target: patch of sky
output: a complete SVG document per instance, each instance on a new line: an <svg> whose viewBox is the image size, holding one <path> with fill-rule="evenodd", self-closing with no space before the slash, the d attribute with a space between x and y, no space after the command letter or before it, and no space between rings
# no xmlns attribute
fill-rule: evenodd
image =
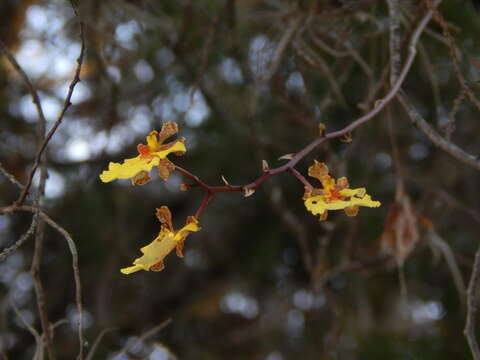
<svg viewBox="0 0 480 360"><path fill-rule="evenodd" d="M117 84L122 80L122 77L120 69L117 67L112 65L108 65L106 70L111 80Z"/></svg>
<svg viewBox="0 0 480 360"><path fill-rule="evenodd" d="M125 48L132 50L136 50L138 45L135 40L135 36L141 32L141 27L137 21L133 20L117 25L115 32L115 38L118 43Z"/></svg>
<svg viewBox="0 0 480 360"><path fill-rule="evenodd" d="M424 301L416 301L411 306L411 311L414 322L421 324L441 320L446 314L442 304L440 302L432 301L422 302Z"/></svg>
<svg viewBox="0 0 480 360"><path fill-rule="evenodd" d="M35 123L39 121L39 116L35 105L32 100L31 94L27 94L20 98L15 110L18 110L25 120L30 123ZM47 121L54 121L58 115L60 111L62 106L59 100L52 96L44 95L40 93L39 96L41 103L43 112L45 117Z"/></svg>
<svg viewBox="0 0 480 360"><path fill-rule="evenodd" d="M26 25L25 29L26 35L34 35L40 33L44 34L48 37L54 37L58 35L62 31L60 31L65 24L66 21L64 17L58 12L58 8L54 7L45 7L36 5L32 5L27 9L26 14Z"/></svg>
<svg viewBox="0 0 480 360"><path fill-rule="evenodd" d="M153 80L154 76L154 72L152 68L146 61L142 59L136 63L133 69L135 74L135 75L139 81L143 83L147 83Z"/></svg>
<svg viewBox="0 0 480 360"><path fill-rule="evenodd" d="M302 94L306 91L304 82L303 77L300 72L296 71L292 73L291 73L288 78L286 83L286 87L289 91L298 93Z"/></svg>
<svg viewBox="0 0 480 360"><path fill-rule="evenodd" d="M90 143L87 139L83 138L78 138L78 137L70 140L66 142L65 149L65 159L72 161L85 161L91 157L91 153L90 148L91 148Z"/></svg>
<svg viewBox="0 0 480 360"><path fill-rule="evenodd" d="M46 182L45 191L45 197L48 199L55 199L61 197L65 193L66 187L66 182L64 177L54 170L50 169L48 171L48 177ZM33 184L38 187L40 172L36 172L36 173L33 179Z"/></svg>
<svg viewBox="0 0 480 360"><path fill-rule="evenodd" d="M48 70L50 66L48 56L48 52L44 48L41 42L37 40L33 39L29 39L22 42L16 54L16 58L19 64L23 69L30 77L37 78L41 76Z"/></svg>
<svg viewBox="0 0 480 360"><path fill-rule="evenodd" d="M133 142L135 138L135 134L129 128L122 125L120 125L113 127L107 138L106 151L110 154L114 154L119 152L124 149L125 145Z"/></svg>
<svg viewBox="0 0 480 360"><path fill-rule="evenodd" d="M149 346L143 341L139 338L134 336L127 338L126 344L125 346L129 348L128 352L138 357L143 357L145 353L149 350Z"/></svg>
<svg viewBox="0 0 480 360"><path fill-rule="evenodd" d="M26 20L24 29L21 34L23 40L16 54L16 59L28 75L34 80L45 75L48 71L48 75L54 77L65 77L72 73L76 65L76 59L80 50L80 45L70 39L65 38L62 28L65 26L66 20L63 14L59 14L58 7L51 6L47 7L36 5L31 5L26 12ZM46 39L49 41L42 41Z"/></svg>
<svg viewBox="0 0 480 360"><path fill-rule="evenodd" d="M258 315L259 311L258 304L256 300L252 297L239 292L234 291L226 294L222 299L220 305L221 310L226 313L237 314L250 319L254 318Z"/></svg>
<svg viewBox="0 0 480 360"><path fill-rule="evenodd" d="M74 304L70 304L67 306L66 313L66 317L68 320L72 331L77 332L78 330L79 313L76 305ZM83 328L86 329L90 328L93 324L93 318L92 314L88 311L84 309L82 312L82 316Z"/></svg>
<svg viewBox="0 0 480 360"><path fill-rule="evenodd" d="M185 122L191 127L196 127L200 126L209 115L210 113L210 109L206 103L204 98L200 91L195 90L193 97L189 97L191 102L187 112Z"/></svg>
<svg viewBox="0 0 480 360"><path fill-rule="evenodd" d="M176 112L172 101L169 100L169 98L157 97L154 101L153 106L154 110L154 114L162 120L162 122L176 121L178 119L177 112Z"/></svg>
<svg viewBox="0 0 480 360"><path fill-rule="evenodd" d="M133 131L139 135L144 135L148 134L151 130L152 125L151 122L153 115L149 107L145 105L141 105L139 106L134 106L129 108L128 115L128 125Z"/></svg>
<svg viewBox="0 0 480 360"><path fill-rule="evenodd" d="M173 105L175 109L179 112L184 112L188 111L191 105L192 101L191 95L186 91L178 91L173 97Z"/></svg>
<svg viewBox="0 0 480 360"><path fill-rule="evenodd" d="M77 104L82 102L86 100L91 97L91 91L89 87L83 82L81 82L76 84L74 91L71 98L71 101L73 104ZM58 87L56 91L57 95L59 92L63 95L59 95L63 98L67 95L68 89L70 83L70 79L68 82L64 83L64 85L60 87Z"/></svg>
<svg viewBox="0 0 480 360"><path fill-rule="evenodd" d="M266 35L260 34L255 37L251 42L250 45L248 58L250 67L252 72L259 76L266 73L271 62L273 58L274 52L274 44Z"/></svg>
<svg viewBox="0 0 480 360"><path fill-rule="evenodd" d="M310 310L313 307L314 303L314 296L311 292L304 290L299 290L294 293L293 298L293 302L296 307L301 310L304 311Z"/></svg>
<svg viewBox="0 0 480 360"><path fill-rule="evenodd" d="M178 81L174 75L167 75L165 78L165 82L169 90L170 94L176 94L176 93L181 91L184 90L184 86Z"/></svg>
<svg viewBox="0 0 480 360"><path fill-rule="evenodd" d="M153 350L150 354L148 358L148 360L175 360L178 358L170 352L168 348L167 349L164 345L156 343L158 344L155 344Z"/></svg>
<svg viewBox="0 0 480 360"><path fill-rule="evenodd" d="M226 57L221 63L218 67L219 72L221 77L228 83L233 84L240 84L244 81L241 70L237 63L234 59Z"/></svg>

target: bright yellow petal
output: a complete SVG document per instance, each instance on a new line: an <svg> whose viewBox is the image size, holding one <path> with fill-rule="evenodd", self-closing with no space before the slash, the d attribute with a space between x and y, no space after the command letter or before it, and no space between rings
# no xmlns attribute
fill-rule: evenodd
<svg viewBox="0 0 480 360"><path fill-rule="evenodd" d="M353 197L352 197L349 202L348 200L349 206L355 206L355 205L368 207L373 208L379 207L382 204L378 201L373 201L370 196L371 195L366 195L361 198Z"/></svg>
<svg viewBox="0 0 480 360"><path fill-rule="evenodd" d="M164 150L153 152L151 154L161 159L166 158L167 155L173 152L174 153L179 152L183 153L186 152L186 148L183 140L178 140L174 142L172 146Z"/></svg>
<svg viewBox="0 0 480 360"><path fill-rule="evenodd" d="M154 130L150 132L146 139L147 140L147 144L152 151L156 150L159 144L158 139L158 132L155 130Z"/></svg>
<svg viewBox="0 0 480 360"><path fill-rule="evenodd" d="M137 174L142 171L149 172L153 166L157 166L159 162L159 158L148 159L143 159L139 156L129 159L124 160L123 164L110 162L107 170L103 171L100 175L101 181L105 183L112 181L116 179L126 179L134 177Z"/></svg>
<svg viewBox="0 0 480 360"><path fill-rule="evenodd" d="M176 241L179 241L183 239L187 236L188 236L190 232L195 232L200 230L201 229L198 225L198 222L191 222L193 223L189 223L186 225L176 233L175 238Z"/></svg>
<svg viewBox="0 0 480 360"><path fill-rule="evenodd" d="M134 266L121 269L121 273L128 274L141 270L147 270L145 271L154 270L152 267L157 264L161 263L168 254L192 232L199 231L198 221L192 217L188 217L194 221L188 223L181 229L175 233L166 229L166 226L164 226L155 240L146 246L141 248L142 256L133 261Z"/></svg>
<svg viewBox="0 0 480 360"><path fill-rule="evenodd" d="M146 246L141 248L140 251L144 254L133 261L134 266L121 269L121 272L125 274L130 274L137 271L142 270L149 271L151 267L160 262L174 249L176 245L176 241L174 239L174 233L169 231L165 231L160 233L156 239Z"/></svg>
<svg viewBox="0 0 480 360"><path fill-rule="evenodd" d="M334 189L335 187L335 180L331 177L329 175L325 175L322 179L321 182L324 189L324 190L329 191Z"/></svg>
<svg viewBox="0 0 480 360"><path fill-rule="evenodd" d="M344 197L350 197L354 196L362 198L362 197L366 195L366 189L364 188L359 188L353 189L345 188L347 189L340 190L339 194Z"/></svg>
<svg viewBox="0 0 480 360"><path fill-rule="evenodd" d="M324 201L324 197L321 195L318 196L312 197L305 200L305 205L308 211L315 215L319 214L322 215L327 209L326 205L328 204Z"/></svg>
<svg viewBox="0 0 480 360"><path fill-rule="evenodd" d="M123 268L119 271L124 274L130 274L141 270L145 270L142 266L138 265L134 265L136 266L126 267L128 268Z"/></svg>
<svg viewBox="0 0 480 360"><path fill-rule="evenodd" d="M353 197L348 201L342 200L335 200L327 203L322 196L316 196L305 200L305 205L308 211L315 215L319 214L323 214L327 210L338 210L353 206L380 207L381 203L377 201L373 201L369 195L365 195L365 196L361 198Z"/></svg>

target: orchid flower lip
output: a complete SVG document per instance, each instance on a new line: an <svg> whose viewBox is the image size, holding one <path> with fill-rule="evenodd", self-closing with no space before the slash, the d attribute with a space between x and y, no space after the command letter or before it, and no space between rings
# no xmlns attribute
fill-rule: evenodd
<svg viewBox="0 0 480 360"><path fill-rule="evenodd" d="M377 207L381 205L379 201L373 201L367 193L365 188L359 188L353 189L349 188L348 178L342 177L336 180L330 176L327 165L323 163L315 161L313 165L309 167L308 174L312 177L316 178L321 183L322 188L316 188L306 187L304 198L305 205L308 211L315 215L320 215L320 220L326 220L328 210L344 210L348 216L355 216L358 212L359 206L370 207Z"/></svg>

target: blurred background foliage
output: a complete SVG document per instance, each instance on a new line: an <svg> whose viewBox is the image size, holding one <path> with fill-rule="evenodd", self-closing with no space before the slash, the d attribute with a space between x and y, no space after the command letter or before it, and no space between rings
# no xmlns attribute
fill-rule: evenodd
<svg viewBox="0 0 480 360"><path fill-rule="evenodd" d="M246 184L260 175L263 158L273 167L281 165L280 156L299 151L318 135L318 123L324 123L329 131L338 130L371 109L388 88L389 22L387 2L371 0L316 1L248 0L192 0L170 1L136 0L78 0L80 19L85 22L87 55L70 109L47 149L49 176L43 205L48 214L71 233L78 247L82 280L87 352L102 331L108 329L93 359L258 359L267 360L308 359L467 359L471 357L463 333L465 310L462 283L468 281L478 240L480 180L477 171L440 150L412 125L402 107L395 102L371 121L354 132L351 144L335 140L321 146L296 167L304 175L314 158L328 163L333 177L348 176L352 187L366 186L373 198L383 202L380 209L361 209L357 218L334 212L322 223L303 208L303 185L287 174L271 178L250 198L238 193L218 195L201 218L202 230L186 240L184 260L168 255L164 272L141 272L127 277L118 272L140 254L138 249L151 241L160 229L153 210L165 204L171 209L177 228L197 210L203 195L196 189L180 192L181 174L173 174L167 183L157 179L139 188L124 180L103 185L97 176L110 162L132 157L148 132L168 121L176 121L189 150L185 156L171 159L211 184L222 185L221 174L232 184ZM80 48L78 23L67 0L1 0L0 39L7 45L37 87L50 126L60 111ZM432 21L419 42L417 59L403 87L428 122L469 153L478 154L478 108L463 96L446 34L438 21ZM30 266L34 244L31 240L0 264L1 352L4 359L32 359L35 341L12 308L12 301L28 323L40 330ZM0 62L0 164L24 183L36 152L38 116L25 85L3 56ZM41 270L50 322L66 318L69 322L55 329L54 345L59 359L73 359L76 355L74 288L70 255L64 239L47 228ZM472 92L478 95L480 75L479 17L470 3L462 0L447 0L439 7L458 48L459 68ZM12 245L29 226L29 214L0 216L1 247ZM424 1L401 1L402 55L415 24L426 11ZM388 227L399 208L415 220L410 235L395 239ZM4 177L0 177L1 204L5 207L18 197L18 191ZM170 318L171 323L146 339L141 335Z"/></svg>

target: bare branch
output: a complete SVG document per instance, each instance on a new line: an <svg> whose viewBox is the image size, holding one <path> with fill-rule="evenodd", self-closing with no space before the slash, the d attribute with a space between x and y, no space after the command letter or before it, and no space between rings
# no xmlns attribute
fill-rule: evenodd
<svg viewBox="0 0 480 360"><path fill-rule="evenodd" d="M474 360L480 360L480 349L476 338L475 329L476 314L478 309L478 289L480 277L480 246L475 255L475 260L468 287L467 292L467 312L466 323L464 331L464 335L466 336Z"/></svg>
<svg viewBox="0 0 480 360"><path fill-rule="evenodd" d="M0 164L0 171L10 182L21 190L24 188L24 185L19 182L16 178L3 167L1 163Z"/></svg>
<svg viewBox="0 0 480 360"><path fill-rule="evenodd" d="M398 98L401 103L408 114L412 122L437 146L457 159L479 170L480 170L480 162L477 156L468 153L456 145L450 142L443 137L424 119L413 105L407 95L402 91L400 91Z"/></svg>
<svg viewBox="0 0 480 360"><path fill-rule="evenodd" d="M85 44L84 25L82 21L79 20L81 45L80 53L77 59L77 65L75 74L69 86L69 90L65 99L63 107L57 119L50 130L45 137L35 157L34 164L30 172L28 180L26 185L19 198L16 202L17 205L22 205L24 202L32 184L33 178L37 169L40 164L42 156L49 142L64 118L66 112L71 105L71 99L75 87L80 80L80 74L83 62L85 51ZM75 7L74 9L75 15L78 16Z"/></svg>
<svg viewBox="0 0 480 360"><path fill-rule="evenodd" d="M78 359L83 359L83 347L84 343L83 326L83 314L82 293L80 273L78 262L78 252L74 241L70 234L62 227L53 220L44 212L36 207L24 205L20 206L12 205L4 208L0 208L0 215L8 214L18 212L25 212L38 213L38 216L46 222L50 226L62 235L67 242L72 258L72 267L74 275L75 291L75 298L78 314L78 333L80 349Z"/></svg>
<svg viewBox="0 0 480 360"><path fill-rule="evenodd" d="M390 55L390 84L392 87L397 79L401 66L401 58L400 49L401 45L400 12L400 0L388 0L389 17L390 35L389 41Z"/></svg>
<svg viewBox="0 0 480 360"><path fill-rule="evenodd" d="M464 308L466 304L465 293L466 295L466 288L459 268L453 252L449 244L442 238L432 229L429 233L429 238L433 245L437 247L442 253L446 261L451 273L460 298L460 302Z"/></svg>
<svg viewBox="0 0 480 360"><path fill-rule="evenodd" d="M274 54L273 59L268 70L262 80L266 82L270 81L277 71L280 64L284 57L285 52L292 39L304 18L300 16L296 16L289 25L284 32L282 37L279 42Z"/></svg>
<svg viewBox="0 0 480 360"><path fill-rule="evenodd" d="M11 299L10 302L12 308L22 323L26 328L33 336L35 338L36 346L35 353L33 357L34 360L41 359L43 358L43 344L42 337L39 333L33 326L28 323L13 301Z"/></svg>
<svg viewBox="0 0 480 360"><path fill-rule="evenodd" d="M41 122L46 122L41 103L38 93L26 73L16 60L13 55L4 43L0 39L0 52L4 54L4 55L10 63L18 73L22 79L31 95L33 102L34 103Z"/></svg>
<svg viewBox="0 0 480 360"><path fill-rule="evenodd" d="M99 345L104 336L108 333L116 330L116 328L107 328L103 329L95 340L92 346L85 359L86 360L92 360Z"/></svg>
<svg viewBox="0 0 480 360"><path fill-rule="evenodd" d="M138 344L154 335L161 330L167 326L172 322L172 318L168 318L168 319L164 321L160 324L152 328L145 332L137 338L134 342L126 344L120 351L117 355L116 353L116 357L127 354L130 349Z"/></svg>
<svg viewBox="0 0 480 360"><path fill-rule="evenodd" d="M48 224L57 231L64 237L67 242L70 252L72 256L72 266L74 274L75 290L76 294L75 296L77 308L78 316L78 323L77 328L79 340L79 354L77 359L83 359L83 348L84 344L83 325L83 315L82 292L81 285L80 272L78 262L78 254L76 246L74 241L70 234L66 230L51 219L48 215L43 212L39 212L39 214L45 221ZM19 207L28 211L34 210L33 208L26 206Z"/></svg>
<svg viewBox="0 0 480 360"><path fill-rule="evenodd" d="M11 246L7 248L4 249L0 254L0 262L4 261L4 260L14 252L18 250L33 234L35 231L37 223L38 217L39 216L35 213L32 219L31 225L25 234Z"/></svg>

